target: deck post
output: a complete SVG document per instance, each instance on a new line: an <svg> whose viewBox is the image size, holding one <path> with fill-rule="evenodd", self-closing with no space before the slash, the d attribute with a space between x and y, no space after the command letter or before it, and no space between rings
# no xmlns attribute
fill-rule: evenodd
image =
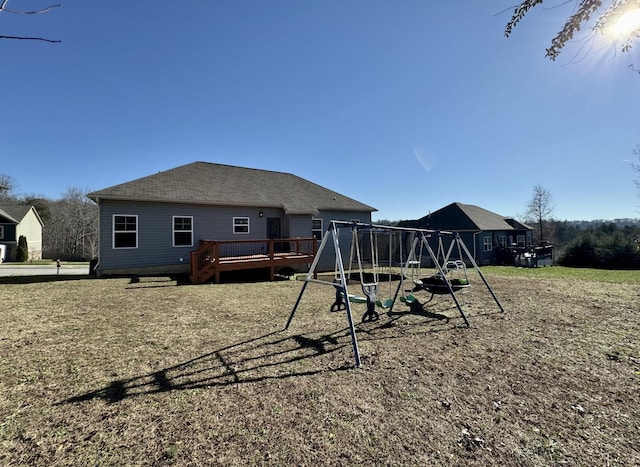
<svg viewBox="0 0 640 467"><path fill-rule="evenodd" d="M218 242L216 241L213 245L213 258L214 258L216 262L216 266L214 270L214 279L216 283L220 283L220 268L218 267L220 263L219 264L220 252L220 246Z"/></svg>

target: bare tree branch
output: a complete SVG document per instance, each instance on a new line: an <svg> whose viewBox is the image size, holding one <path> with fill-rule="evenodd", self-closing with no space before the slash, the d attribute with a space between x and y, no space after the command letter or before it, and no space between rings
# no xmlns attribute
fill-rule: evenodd
<svg viewBox="0 0 640 467"><path fill-rule="evenodd" d="M35 37L10 36L0 35L0 39L4 39L23 40L28 40L43 41L51 43L61 43L61 40L54 40L45 38Z"/></svg>
<svg viewBox="0 0 640 467"><path fill-rule="evenodd" d="M45 8L37 10L30 11L26 11L12 10L6 7L9 1L10 0L2 0L0 4L0 13L4 12L16 14L26 15L30 15L44 13L51 11L54 8L61 7L61 4L53 4ZM40 41L52 43L60 43L60 40L56 40L39 37L17 36L0 35L0 39L23 40Z"/></svg>
<svg viewBox="0 0 640 467"><path fill-rule="evenodd" d="M4 0L3 4L0 7L0 12L5 11L9 13L18 14L22 14L26 15L35 14L45 13L53 9L54 8L63 6L61 4L57 4L51 5L43 9L31 11L23 11L13 10L7 9L5 6L7 2L8 4L8 0Z"/></svg>

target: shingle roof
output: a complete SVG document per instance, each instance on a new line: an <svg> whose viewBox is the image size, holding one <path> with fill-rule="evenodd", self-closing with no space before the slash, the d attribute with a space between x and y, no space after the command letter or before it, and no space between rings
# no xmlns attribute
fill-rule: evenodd
<svg viewBox="0 0 640 467"><path fill-rule="evenodd" d="M458 231L467 231L471 230L484 231L501 231L531 229L532 228L513 219L502 216L477 206L455 202L414 221L404 221L398 225L403 225L422 228L438 229Z"/></svg>
<svg viewBox="0 0 640 467"><path fill-rule="evenodd" d="M122 200L133 200L157 202L174 202L200 204L271 207L283 208L289 214L315 214L322 210L371 212L377 209L289 173L271 171L204 162L195 162L90 193L88 197L97 202L101 199Z"/></svg>
<svg viewBox="0 0 640 467"><path fill-rule="evenodd" d="M479 230L483 230L487 231L492 230L513 230L514 226L507 222L507 218L487 210L474 205L470 205L459 203L453 203L459 207L466 216L477 226Z"/></svg>
<svg viewBox="0 0 640 467"><path fill-rule="evenodd" d="M20 223L22 220L32 207L31 205L0 205L0 217L3 217L16 224Z"/></svg>

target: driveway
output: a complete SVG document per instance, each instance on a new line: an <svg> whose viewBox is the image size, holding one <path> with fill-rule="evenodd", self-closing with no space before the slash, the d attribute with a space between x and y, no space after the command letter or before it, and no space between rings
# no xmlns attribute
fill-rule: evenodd
<svg viewBox="0 0 640 467"><path fill-rule="evenodd" d="M9 276L23 276L46 275L54 275L58 274L63 275L89 275L89 265L62 265L58 271L55 265L18 265L15 263L2 263L0 266L0 277Z"/></svg>

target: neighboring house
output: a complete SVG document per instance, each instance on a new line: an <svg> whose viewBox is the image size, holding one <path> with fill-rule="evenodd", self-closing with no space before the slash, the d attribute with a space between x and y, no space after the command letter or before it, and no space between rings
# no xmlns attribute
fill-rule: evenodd
<svg viewBox="0 0 640 467"><path fill-rule="evenodd" d="M506 252L513 249L523 250L532 248L532 236L533 228L510 217L505 217L474 205L464 204L455 202L417 220L401 221L397 226L457 232L478 265L489 264L496 264L502 261ZM435 251L436 246L432 245Z"/></svg>
<svg viewBox="0 0 640 467"><path fill-rule="evenodd" d="M28 259L42 259L42 235L43 223L34 206L25 205L0 205L0 261L15 261L16 257L18 242L21 235L27 239L28 253Z"/></svg>
<svg viewBox="0 0 640 467"><path fill-rule="evenodd" d="M284 238L321 238L331 219L354 220L370 223L374 208L292 174L204 162L196 162L87 194L99 207L99 256L95 270L98 275L119 274L188 273L191 252L198 249L204 241L242 241ZM334 263L325 266L333 269Z"/></svg>

